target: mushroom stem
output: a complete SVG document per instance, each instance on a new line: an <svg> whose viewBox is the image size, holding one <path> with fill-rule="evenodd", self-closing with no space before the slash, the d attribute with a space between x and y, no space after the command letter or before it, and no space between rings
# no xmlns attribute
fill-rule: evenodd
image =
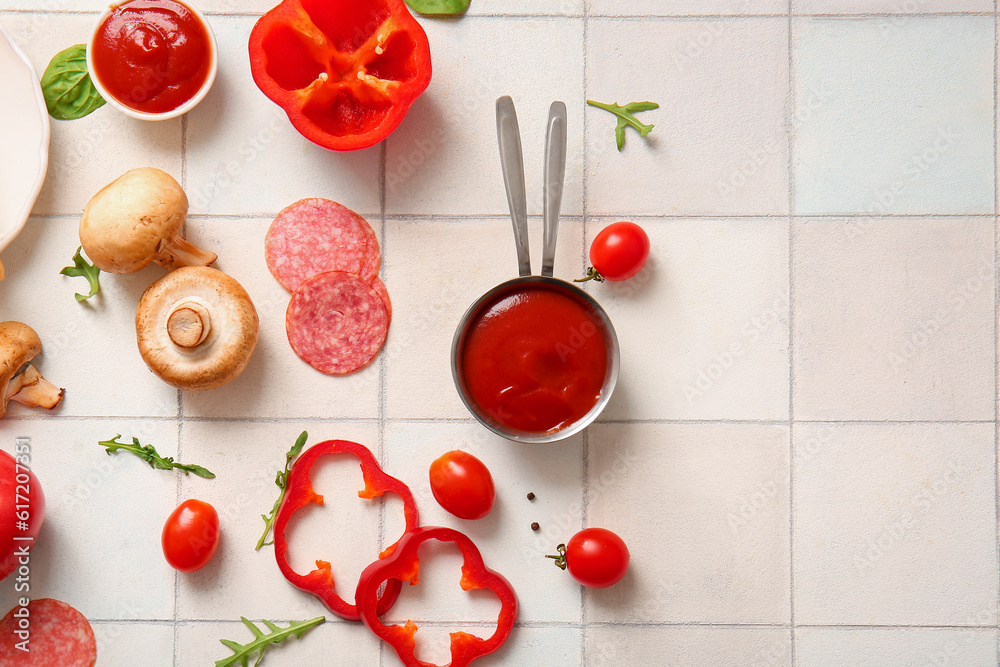
<svg viewBox="0 0 1000 667"><path fill-rule="evenodd" d="M207 266L217 261L217 254L200 248L179 235L171 239L162 241L154 261L170 271L185 266Z"/></svg>
<svg viewBox="0 0 1000 667"><path fill-rule="evenodd" d="M140 354L151 371L165 382L180 389L197 391L215 388L237 377L247 365L258 340L259 321L249 295L236 280L216 269L202 266L188 266L172 271L149 286L140 298L135 317L137 342ZM202 344L196 343L207 335ZM185 349L186 345L197 346Z"/></svg>
<svg viewBox="0 0 1000 667"><path fill-rule="evenodd" d="M184 299L175 304L172 311L168 317L166 325L169 338L176 345L183 348L192 348L198 346L207 338L211 331L211 317L210 312L203 304L191 299Z"/></svg>
<svg viewBox="0 0 1000 667"><path fill-rule="evenodd" d="M27 406L34 406L52 409L61 402L65 391L57 387L43 377L34 366L29 364L22 373L11 380L8 386L5 399L12 400Z"/></svg>

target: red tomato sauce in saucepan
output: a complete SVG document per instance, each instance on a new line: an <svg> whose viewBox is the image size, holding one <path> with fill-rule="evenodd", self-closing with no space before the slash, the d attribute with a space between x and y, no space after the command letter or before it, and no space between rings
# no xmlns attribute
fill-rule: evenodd
<svg viewBox="0 0 1000 667"><path fill-rule="evenodd" d="M212 54L209 33L190 9L175 0L131 0L113 9L99 27L93 43L92 61L96 76L106 91L122 104L138 111L150 113L164 113L178 108L196 95L209 77Z"/></svg>
<svg viewBox="0 0 1000 667"><path fill-rule="evenodd" d="M506 428L535 433L553 432L569 426L584 417L600 399L608 367L607 345L600 320L582 301L559 290L540 285L530 285L499 294L480 311L470 324L461 355L462 374L470 397L488 417Z"/></svg>

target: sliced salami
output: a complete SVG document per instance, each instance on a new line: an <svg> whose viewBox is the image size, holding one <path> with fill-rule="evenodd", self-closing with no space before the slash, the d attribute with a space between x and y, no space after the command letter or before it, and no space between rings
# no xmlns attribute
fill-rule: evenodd
<svg viewBox="0 0 1000 667"><path fill-rule="evenodd" d="M380 247L377 240L373 234L366 251L366 255L362 260L361 268L359 275L368 282L379 279L377 277L381 261Z"/></svg>
<svg viewBox="0 0 1000 667"><path fill-rule="evenodd" d="M66 603L53 599L45 598L31 601L26 607L15 607L0 622L0 665L7 667L93 667L96 662L96 641L94 633L87 619L78 611Z"/></svg>
<svg viewBox="0 0 1000 667"><path fill-rule="evenodd" d="M391 301L386 287L379 277L375 276L369 283L374 290L379 294L383 301L387 311L387 317L391 323L392 311Z"/></svg>
<svg viewBox="0 0 1000 667"><path fill-rule="evenodd" d="M363 367L375 357L385 340L389 322L387 305L371 285L354 274L338 271L330 271L317 274L302 283L293 295L286 312L286 330L290 344L298 356L321 372L333 375L350 373Z"/></svg>
<svg viewBox="0 0 1000 667"><path fill-rule="evenodd" d="M376 277L380 262L380 251L377 239L370 225L359 215L338 203L327 199L312 198L301 200L283 209L270 226L265 239L265 260L273 276L287 289L293 292L306 280L318 273L329 271L341 271L358 274L366 280Z"/></svg>

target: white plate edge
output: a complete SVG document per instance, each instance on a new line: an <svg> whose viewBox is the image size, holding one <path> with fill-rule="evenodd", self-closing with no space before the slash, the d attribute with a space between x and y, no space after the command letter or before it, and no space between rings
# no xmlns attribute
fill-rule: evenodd
<svg viewBox="0 0 1000 667"><path fill-rule="evenodd" d="M50 122L48 113L38 76L31 62L17 44L4 26L0 23L0 34L10 46L15 55L19 57L26 66L36 84L34 88L36 101L42 118L41 139L39 147L40 165L39 172L20 212L19 217L21 222L12 229L6 236L0 237L0 250L6 248L24 227L43 184L47 173L50 136Z"/></svg>

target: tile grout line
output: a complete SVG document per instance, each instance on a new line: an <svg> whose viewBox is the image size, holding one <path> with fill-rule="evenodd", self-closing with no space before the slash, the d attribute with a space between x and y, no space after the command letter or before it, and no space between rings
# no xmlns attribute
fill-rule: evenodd
<svg viewBox="0 0 1000 667"><path fill-rule="evenodd" d="M786 12L775 12L751 14L729 13L681 14L648 14L638 15L606 14L594 14L588 16L595 19L628 22L649 20L662 21L669 20L708 21L724 19L750 20L771 18L776 19L785 18L791 15L798 17L834 19L905 18L919 18L923 17L936 18L957 16L962 17L988 17L994 14L990 11L889 12L843 12L839 13L805 12L791 14L790 10ZM586 10L582 13L539 13L525 12L466 14L462 20L503 19L550 19L581 18L587 15ZM0 8L0 13L21 14L84 15L97 16L99 11L84 9L44 9L21 7ZM245 12L205 11L207 17L233 18L260 18L265 12Z"/></svg>
<svg viewBox="0 0 1000 667"><path fill-rule="evenodd" d="M480 13L464 15L463 20L476 19L504 18L523 19L546 19L579 18L586 16L597 19L640 21L648 19L676 19L709 20L724 18L735 19L783 18L790 15L811 18L904 18L954 16L990 16L994 13L990 10L980 11L895 12L793 12L790 8L784 12L766 12L755 14L726 13L680 14L591 14L585 7L581 12L551 13L527 12ZM0 8L0 13L11 14L82 14L96 16L101 11L90 9L51 9L27 7ZM204 11L205 16L261 18L265 12L251 12Z"/></svg>
<svg viewBox="0 0 1000 667"><path fill-rule="evenodd" d="M631 219L651 222L696 221L766 221L787 219L787 214L750 213L746 214L721 214L717 215L705 213L681 214L624 213L588 213L589 218L606 219ZM481 220L509 220L509 211L499 213L443 214L401 213L386 216L395 221L431 221L457 223ZM881 219L920 220L962 220L966 219L993 220L996 214L992 213L966 213L952 214L930 213L880 213L876 216ZM230 214L204 213L189 213L187 220L231 220L234 224L249 220L274 220L274 213L250 212ZM795 216L803 219L834 223L859 218L875 218L875 213L835 213L829 214L807 213ZM79 213L54 213L50 214L32 214L28 220L40 220L79 219ZM582 215L560 214L560 221L584 220ZM379 217L379 212L357 211L363 217ZM542 214L528 214L529 220L541 220Z"/></svg>
<svg viewBox="0 0 1000 667"><path fill-rule="evenodd" d="M718 19L741 19L784 18L790 15L809 18L905 18L963 16L993 16L993 11L882 12L794 12L790 9L783 12L765 12L757 14L724 13L686 14L590 14L585 7L581 12L553 13L522 12L486 13L466 14L462 20L507 18L514 19L548 19L581 18L585 16L592 18L606 20L641 21L651 19L680 19L702 21L708 21ZM0 13L9 14L47 14L84 15L97 16L101 11L90 9L50 9L30 7L9 7L0 9ZM205 16L244 18L260 18L265 12L249 12L204 11Z"/></svg>
<svg viewBox="0 0 1000 667"><path fill-rule="evenodd" d="M596 419L595 424L721 425L745 425L788 426L789 419L735 419L649 418L629 419ZM300 422L305 419L327 423L378 423L378 417L322 417L316 416L294 417L264 417L186 416L185 422L225 423L234 422L279 424ZM945 419L921 419L911 420L889 419L876 420L864 419L796 419L795 425L817 424L860 425L915 425L919 424L938 425L995 425L995 419L967 420ZM176 415L147 416L135 415L86 415L14 414L5 417L5 421L133 421L140 420L166 422L177 419ZM387 417L383 420L388 423L431 423L472 424L477 423L473 417Z"/></svg>
<svg viewBox="0 0 1000 667"><path fill-rule="evenodd" d="M887 19L959 17L988 17L992 15L992 11L924 12L909 13L903 12L851 12L831 13L805 12L793 13L789 10L783 12L752 14L688 14L666 15L661 14L641 15L620 15L600 14L592 15L593 19L627 22L651 20L660 21L676 20L695 21L714 21L726 19L743 20L766 19L781 19L791 17L829 19ZM556 15L542 15L496 14L494 15L479 15L480 18L540 18L559 17Z"/></svg>
<svg viewBox="0 0 1000 667"><path fill-rule="evenodd" d="M582 135L583 145L581 163L583 173L581 182L582 196L581 208L582 216L581 232L582 236L582 262L581 271L586 270L587 260L588 190L587 131L587 106L584 104ZM589 507L589 429L584 429L582 437L581 484L581 528L586 527ZM583 0L582 32L582 84L583 100L588 99L587 85L588 67L588 27L589 23L588 8L589 0ZM587 666L587 634L586 591L580 587L580 620L581 624L580 643L580 653L581 665Z"/></svg>
<svg viewBox="0 0 1000 667"><path fill-rule="evenodd" d="M379 384L377 414L377 438L376 447L379 464L384 468L386 463L385 456L386 376L388 359L384 349L380 352L379 365ZM379 156L379 183L381 254L385 258L386 236L386 184L387 138L381 142ZM380 554L384 547L385 537L385 504L383 500L379 505L378 528L378 547ZM385 642L379 641L379 667L385 666ZM384 263L379 263L380 278L384 278L386 270Z"/></svg>
<svg viewBox="0 0 1000 667"><path fill-rule="evenodd" d="M180 572L176 571L174 573L173 629L174 653L174 667L179 667L179 590ZM182 397L181 390L177 389L178 409L177 434L177 460L182 460L181 455L181 442L183 426ZM176 475L175 507L180 504L182 492L182 481L180 475Z"/></svg>
<svg viewBox="0 0 1000 667"><path fill-rule="evenodd" d="M672 621L652 622L630 621L594 621L590 625L594 627L617 628L710 628L733 629L790 629L790 625L786 623L753 622L737 623L697 621ZM916 631L937 630L952 630L974 632L995 632L995 624L965 624L951 625L929 624L830 624L808 623L796 625L800 628L821 629L898 630ZM495 621L469 621L465 619L429 619L413 618L413 622L420 626L444 627L461 626L495 628ZM171 619L155 618L89 618L90 624L111 625L171 625ZM582 628L580 623L568 621L539 620L515 621L516 628ZM188 618L180 620L187 624L217 624L244 627L241 621L230 618ZM345 628L356 627L356 622L347 621L337 618L328 618L327 623ZM302 618L268 618L275 623L298 622Z"/></svg>
<svg viewBox="0 0 1000 667"><path fill-rule="evenodd" d="M995 514L997 530L995 537L997 562L1000 563L1000 468L1000 436L997 431L1000 426L1000 332L997 325L1000 320L1000 281L1000 230L998 230L998 216L1000 216L1000 176L997 172L997 166L1000 149L998 145L998 86L998 60L1000 53L997 42L998 10L998 0L994 0L994 87L993 92L994 114L994 314L993 320L995 340L994 395L994 450ZM996 608L1000 611L1000 577L996 583ZM998 632L996 646L997 665L1000 665L1000 633ZM1000 612L998 613L996 629L1000 632Z"/></svg>
<svg viewBox="0 0 1000 667"><path fill-rule="evenodd" d="M795 667L797 661L796 650L795 581L794 551L795 547L794 489L795 484L794 455L794 350L793 342L794 312L793 289L795 197L794 153L795 141L795 126L790 120L795 117L796 95L793 64L793 0L788 0L787 30L788 104L786 114L788 149L788 302L788 397L789 511L789 617L790 626L789 635L790 665Z"/></svg>
<svg viewBox="0 0 1000 667"><path fill-rule="evenodd" d="M181 119L181 171L180 180L182 188L187 192L187 141L188 119L186 113Z"/></svg>
<svg viewBox="0 0 1000 667"><path fill-rule="evenodd" d="M173 617L174 667L179 666L179 589L180 573L174 571L174 612ZM181 163L180 182L182 190L186 192L188 188L187 180L187 140L188 118L186 114L181 117L181 130L180 145ZM184 419L183 406L183 394L181 389L176 389L177 409L177 444L176 455L178 461L183 460L181 454L181 443ZM180 475L176 475L175 507L181 503L182 485Z"/></svg>

